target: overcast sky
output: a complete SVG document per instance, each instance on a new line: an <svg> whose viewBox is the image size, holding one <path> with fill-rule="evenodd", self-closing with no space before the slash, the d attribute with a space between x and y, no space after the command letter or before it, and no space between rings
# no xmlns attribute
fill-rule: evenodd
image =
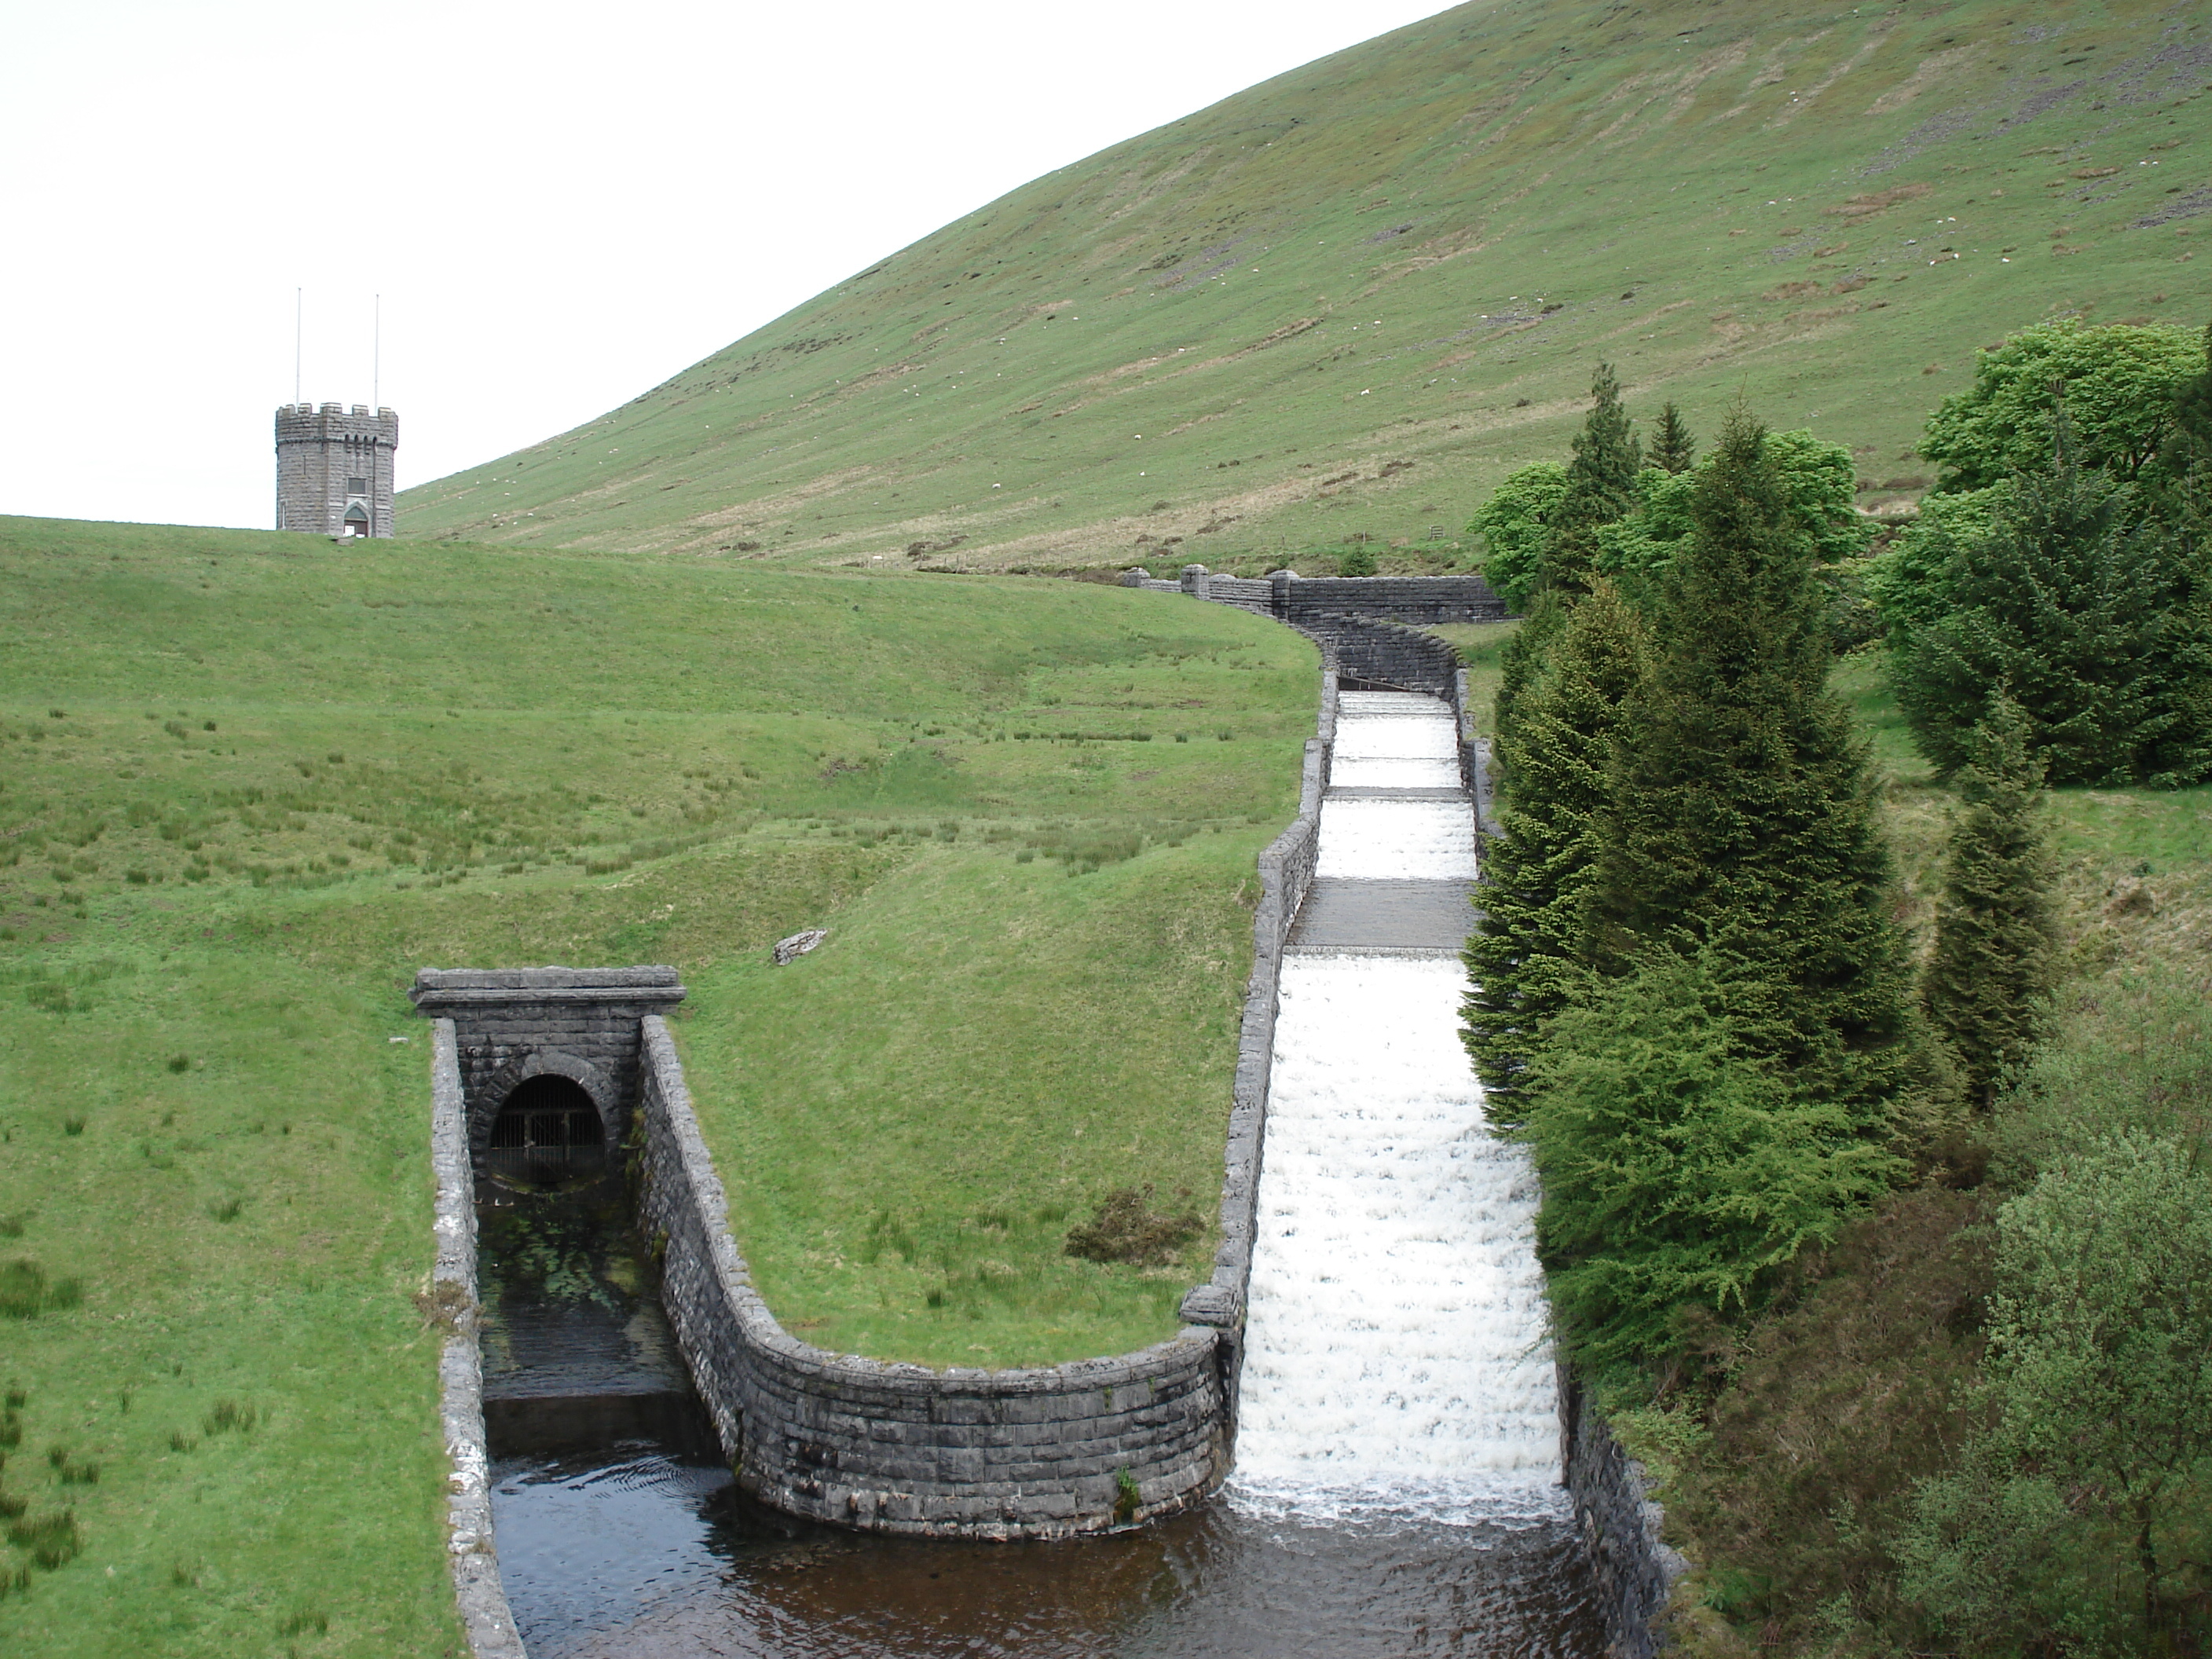
<svg viewBox="0 0 2212 1659"><path fill-rule="evenodd" d="M499 455L612 407L879 258L1023 182L1273 76L1442 9L1434 0L1126 0L1112 9L945 0L937 4L471 3L311 4L288 0L77 0L9 8L0 82L0 513L258 526L272 523L272 410L294 395L294 290L305 289L303 396L363 404L372 398L372 295L382 295L381 399L400 412L402 487Z"/></svg>

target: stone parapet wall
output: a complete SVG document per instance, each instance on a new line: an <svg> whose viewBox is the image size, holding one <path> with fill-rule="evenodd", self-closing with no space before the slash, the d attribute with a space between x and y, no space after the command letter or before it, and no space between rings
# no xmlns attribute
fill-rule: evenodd
<svg viewBox="0 0 2212 1659"><path fill-rule="evenodd" d="M1175 583L1157 581L1143 569L1130 570L1121 578L1124 585L1157 591L1171 591L1265 614L1302 629L1315 621L1347 615L1419 626L1497 622L1508 617L1507 605L1480 576L1300 578L1285 570L1257 580L1211 573L1201 564L1185 565Z"/></svg>
<svg viewBox="0 0 2212 1659"><path fill-rule="evenodd" d="M460 1619L471 1654L480 1659L525 1659L525 1650L501 1583L495 1547L477 1333L477 1241L473 1179L458 1046L453 1021L439 1018L432 1027L432 1160L434 1182L434 1250L429 1312L446 1330L440 1357L441 1420L448 1462L447 1548Z"/></svg>
<svg viewBox="0 0 2212 1659"><path fill-rule="evenodd" d="M1247 580L1217 574L1207 577L1208 596L1214 602L1226 604L1265 616L1276 617L1274 586L1265 580Z"/></svg>
<svg viewBox="0 0 2212 1659"><path fill-rule="evenodd" d="M1303 578L1279 575L1270 579L1273 594L1273 615L1296 626L1315 618L1344 614L1417 625L1496 622L1507 617L1507 605L1480 576Z"/></svg>
<svg viewBox="0 0 2212 1659"><path fill-rule="evenodd" d="M1244 1315L1249 1290L1279 994L1282 953L1289 932L1313 880L1317 861L1321 804L1328 785L1337 712L1337 675L1324 655L1316 737L1306 743L1297 817L1259 857L1261 894L1255 915L1253 967L1248 981L1224 1159L1224 1178L1219 1212L1220 1239L1212 1276L1184 1296L1181 1316L1192 1324L1212 1325L1222 1333L1226 1413L1232 1443L1242 1369Z"/></svg>
<svg viewBox="0 0 2212 1659"><path fill-rule="evenodd" d="M1664 1642L1656 1627L1677 1581L1688 1569L1687 1561L1662 1540L1663 1509L1650 1499L1642 1464L1628 1457L1613 1437L1583 1383L1562 1364L1558 1373L1565 1479L1591 1565L1608 1639L1608 1652L1624 1659L1652 1659Z"/></svg>
<svg viewBox="0 0 2212 1659"><path fill-rule="evenodd" d="M1007 1540L1103 1532L1173 1513L1202 1498L1226 1474L1229 1449L1218 1333L1189 1326L1171 1340L1131 1354L1025 1370L943 1370L830 1353L795 1340L779 1325L752 1285L730 1232L726 1194L700 1134L673 1042L659 1016L642 1019L641 1108L635 1145L641 1224L661 1263L663 1304L740 1485L756 1498L787 1512L866 1530Z"/></svg>

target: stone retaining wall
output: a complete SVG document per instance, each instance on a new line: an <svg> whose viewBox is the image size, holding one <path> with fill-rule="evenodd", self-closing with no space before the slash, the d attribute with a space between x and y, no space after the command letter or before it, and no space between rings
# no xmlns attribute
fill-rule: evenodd
<svg viewBox="0 0 2212 1659"><path fill-rule="evenodd" d="M459 1612L471 1652L480 1659L526 1659L501 1578L494 1541L477 1334L477 1246L473 1174L466 1130L464 1091L454 1024L441 1018L432 1027L433 1166L435 1185L435 1243L429 1312L447 1331L441 1347L441 1419L450 1469L447 1487L447 1550Z"/></svg>
<svg viewBox="0 0 2212 1659"><path fill-rule="evenodd" d="M1032 1370L945 1371L830 1353L795 1340L779 1325L754 1287L730 1233L726 1194L700 1134L676 1049L661 1018L642 1019L641 1096L635 1154L640 1221L660 1261L664 1305L741 1487L759 1500L787 1512L873 1531L996 1540L1062 1537L1136 1524L1190 1506L1226 1474L1229 1449L1218 1333L1189 1326L1171 1340L1130 1354Z"/></svg>
<svg viewBox="0 0 2212 1659"><path fill-rule="evenodd" d="M1281 571L1258 580L1213 574L1200 564L1185 565L1174 584L1153 580L1146 570L1134 569L1122 575L1123 585L1158 591L1178 591L1189 596L1249 610L1303 629L1310 621L1348 615L1421 626L1494 622L1507 617L1507 605L1480 576L1302 578Z"/></svg>
<svg viewBox="0 0 2212 1659"><path fill-rule="evenodd" d="M1449 704L1455 713L1462 782L1474 799L1479 835L1494 834L1487 740L1476 735L1467 672L1455 648L1435 634L1392 623L1350 615L1312 616L1295 626L1318 642L1340 677L1368 685L1393 687L1437 696Z"/></svg>
<svg viewBox="0 0 2212 1659"><path fill-rule="evenodd" d="M1608 1651L1622 1659L1651 1659L1663 1641L1654 1627L1667 1607L1674 1583L1687 1570L1688 1563L1662 1540L1663 1509L1650 1498L1643 1468L1620 1449L1578 1379L1564 1364L1559 1367L1558 1391L1562 1420L1562 1461L1577 1524L1589 1559L1608 1638Z"/></svg>
<svg viewBox="0 0 2212 1659"><path fill-rule="evenodd" d="M1221 1333L1227 1433L1233 1443L1243 1354L1243 1322L1254 1244L1283 949L1297 912L1312 883L1317 861L1320 805L1328 787L1337 712L1337 673L1324 658L1316 738L1306 743L1297 817L1259 857L1261 896L1255 914L1253 965L1245 999L1224 1161L1224 1179L1219 1212L1220 1241L1212 1278L1186 1294L1180 1310L1186 1322L1213 1326Z"/></svg>

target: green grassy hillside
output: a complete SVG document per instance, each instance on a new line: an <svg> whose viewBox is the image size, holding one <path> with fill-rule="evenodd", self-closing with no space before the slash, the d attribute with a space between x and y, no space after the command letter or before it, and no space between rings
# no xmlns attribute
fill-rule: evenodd
<svg viewBox="0 0 2212 1659"><path fill-rule="evenodd" d="M428 1031L404 996L417 966L673 962L695 990L675 1027L757 1278L778 1313L825 1345L936 1364L1011 1364L1115 1351L1172 1334L1176 1298L1211 1256L1201 1236L1175 1267L1106 1266L1064 1255L1066 1233L1113 1188L1151 1184L1160 1206L1210 1212L1227 1115L1257 850L1290 815L1315 704L1316 653L1286 629L1226 609L1090 585L989 578L922 582L461 544L342 550L307 537L0 519L0 1517L73 1516L82 1553L49 1570L0 1531L0 1650L13 1655L439 1654L451 1650L432 1331L416 1309L430 1266ZM830 942L788 969L766 965L777 936L826 924Z"/></svg>
<svg viewBox="0 0 2212 1659"><path fill-rule="evenodd" d="M2140 0L1848 8L1829 0L1669 0L1636 7L1550 0L1480 0L1295 71L1023 187L838 286L596 422L402 497L406 535L870 566L1264 565L1359 533L1423 550L1430 526L1453 533L1504 470L1563 450L1599 357L1619 363L1636 413L1676 398L1707 434L1739 392L1774 427L1808 425L1855 448L1870 501L1911 494L1929 469L1911 453L1925 409L1967 381L1974 349L2052 313L2203 321L2204 283L2190 260L2212 209L2212 25L2201 12Z"/></svg>

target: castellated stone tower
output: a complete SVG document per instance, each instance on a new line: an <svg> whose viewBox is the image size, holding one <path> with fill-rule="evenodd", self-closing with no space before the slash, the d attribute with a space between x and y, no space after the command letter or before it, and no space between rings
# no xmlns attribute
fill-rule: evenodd
<svg viewBox="0 0 2212 1659"><path fill-rule="evenodd" d="M390 408L379 408L373 415L366 406L324 403L319 408L305 404L279 407L274 418L277 464L276 528L338 538L390 538L394 534L393 454L397 443L397 417Z"/></svg>

